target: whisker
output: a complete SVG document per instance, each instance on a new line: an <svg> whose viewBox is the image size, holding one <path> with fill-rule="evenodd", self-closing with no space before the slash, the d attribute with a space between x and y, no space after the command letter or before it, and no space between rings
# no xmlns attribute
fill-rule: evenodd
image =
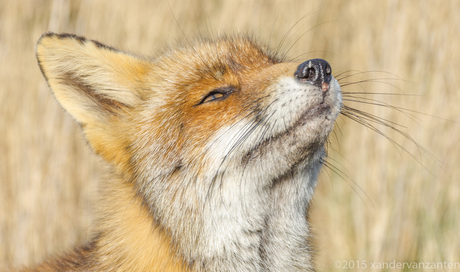
<svg viewBox="0 0 460 272"><path fill-rule="evenodd" d="M312 30L318 27L327 23L329 23L333 21L328 21L315 25L315 26L310 28L301 34L292 44L285 52L283 55L283 58L287 57L286 56L299 40L308 33Z"/></svg>
<svg viewBox="0 0 460 272"><path fill-rule="evenodd" d="M352 70L348 70L350 71L345 71L337 74L333 77L337 79L335 80L341 81L344 79L360 75L365 75L375 73L387 74L392 76L395 78L390 78L388 79L399 80L406 82L409 82L400 77L395 74L386 71L378 70L364 71ZM352 72L354 74L346 75L340 78L341 75Z"/></svg>
<svg viewBox="0 0 460 272"><path fill-rule="evenodd" d="M324 160L320 161L323 165L323 166L329 169L336 174L349 185L358 196L366 207L367 209L367 205L366 203L354 186L356 186L366 197L372 205L374 209L375 207L373 202L371 199L365 191L349 176L342 171L340 169L329 162ZM347 181L352 181L353 185L349 182ZM330 159L329 157L328 160Z"/></svg>
<svg viewBox="0 0 460 272"><path fill-rule="evenodd" d="M354 113L359 114L359 117L382 125L387 125L391 124L403 128L408 128L404 126L397 123L378 116L367 112L345 106L344 106L342 110L342 112L347 113Z"/></svg>
<svg viewBox="0 0 460 272"><path fill-rule="evenodd" d="M396 106L391 105L378 100L368 98L360 97L356 98L359 99L363 99L363 100L349 99L343 99L344 101L348 101L356 103L371 105L379 107L383 107L393 109L399 112L419 125L422 125L415 120L416 118L420 121L422 120L416 116L415 113L408 109ZM362 101L366 99L368 101Z"/></svg>
<svg viewBox="0 0 460 272"><path fill-rule="evenodd" d="M404 151L404 152L410 156L415 160L428 172L433 175L433 174L417 157L400 144L386 134L384 133L365 119L358 115L354 113L349 111L341 112L341 114L358 123L377 133L387 139L390 143ZM380 121L375 122L389 128L394 131L401 135L412 142L416 147L418 151L420 159L422 152L426 154L434 160L438 162L438 160L427 150L420 145L409 135L403 131L391 125L391 124Z"/></svg>
<svg viewBox="0 0 460 272"><path fill-rule="evenodd" d="M313 11L310 11L310 12L306 14L303 16L293 24L283 36L278 45L275 51L278 55L280 51L282 46L289 35L297 24L298 24L304 19L313 13Z"/></svg>

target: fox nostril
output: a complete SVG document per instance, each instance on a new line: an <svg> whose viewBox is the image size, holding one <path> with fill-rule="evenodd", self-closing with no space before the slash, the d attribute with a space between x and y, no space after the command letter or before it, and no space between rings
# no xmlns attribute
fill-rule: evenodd
<svg viewBox="0 0 460 272"><path fill-rule="evenodd" d="M298 66L296 71L294 74L295 77L302 82L306 82L314 85L320 88L325 92L324 88L329 85L332 77L331 72L331 67L328 62L322 59L313 59L302 63Z"/></svg>

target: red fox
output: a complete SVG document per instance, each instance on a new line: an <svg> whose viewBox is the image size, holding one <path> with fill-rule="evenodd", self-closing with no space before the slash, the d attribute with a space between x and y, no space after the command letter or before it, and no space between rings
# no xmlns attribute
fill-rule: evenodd
<svg viewBox="0 0 460 272"><path fill-rule="evenodd" d="M55 97L67 112L79 123L90 146L110 166L111 176L102 183L94 235L89 243L67 254L45 262L28 271L313 271L312 253L307 213L320 169L326 155L324 145L342 106L342 96L339 84L332 75L330 65L323 59L312 59L300 63L287 61L277 53L245 36L234 36L197 40L170 50L155 58L139 57L75 35L46 33L38 41L36 52L39 65Z"/></svg>

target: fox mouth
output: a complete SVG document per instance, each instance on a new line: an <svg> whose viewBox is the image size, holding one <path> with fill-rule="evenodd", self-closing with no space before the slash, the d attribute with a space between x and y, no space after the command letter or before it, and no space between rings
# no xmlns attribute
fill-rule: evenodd
<svg viewBox="0 0 460 272"><path fill-rule="evenodd" d="M332 117L332 107L329 102L325 102L325 97L323 97L322 101L311 106L303 112L297 120L283 132L277 135L272 138L273 139L284 137L290 134L294 131L306 125L311 122L320 122L314 126L320 126L322 130L327 129L326 127L328 126L327 122L330 121Z"/></svg>
<svg viewBox="0 0 460 272"><path fill-rule="evenodd" d="M243 157L247 159L251 158L253 153L260 149L265 148L273 142L281 139L287 137L295 131L305 125L306 125L314 119L319 119L319 122L328 121L331 119L332 112L331 107L328 103L323 100L323 101L308 108L292 125L287 128L282 132L272 136L258 144L252 149ZM327 124L324 125L327 126Z"/></svg>
<svg viewBox="0 0 460 272"><path fill-rule="evenodd" d="M329 116L331 115L331 106L327 103L326 103L323 98L323 101L318 104L314 105L307 109L293 125L285 132L289 132L291 129L295 129L296 127L304 125L307 122L313 119L320 118L324 117L325 120L330 120Z"/></svg>
<svg viewBox="0 0 460 272"><path fill-rule="evenodd" d="M319 104L315 106L314 106L308 110L307 111L305 115L307 115L304 117L310 118L308 117L313 117L324 116L328 121L328 116L330 115L331 111L331 106L327 103L323 101Z"/></svg>

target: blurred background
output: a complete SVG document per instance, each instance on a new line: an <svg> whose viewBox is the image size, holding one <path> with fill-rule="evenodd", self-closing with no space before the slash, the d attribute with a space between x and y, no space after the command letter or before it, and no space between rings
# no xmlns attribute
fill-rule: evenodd
<svg viewBox="0 0 460 272"><path fill-rule="evenodd" d="M398 1L322 1L240 0L178 1L174 0L142 1L65 1L0 1L0 267L38 262L47 256L69 248L88 239L92 226L93 208L92 201L97 195L97 184L103 173L102 163L89 149L77 125L56 102L39 70L34 54L35 44L42 33L48 31L76 33L120 49L142 55L156 56L170 44L200 35L213 36L224 33L248 33L299 61L320 57L327 59L343 88L345 105L358 110L361 124L341 115L328 145L329 161L322 173L310 214L314 238L316 265L319 271L355 270L366 261L368 270L407 271L412 269L370 269L371 262L455 262L460 263L460 106L460 79L460 2L420 0ZM361 123L371 121L376 116L399 131L373 123L372 127Z"/></svg>

